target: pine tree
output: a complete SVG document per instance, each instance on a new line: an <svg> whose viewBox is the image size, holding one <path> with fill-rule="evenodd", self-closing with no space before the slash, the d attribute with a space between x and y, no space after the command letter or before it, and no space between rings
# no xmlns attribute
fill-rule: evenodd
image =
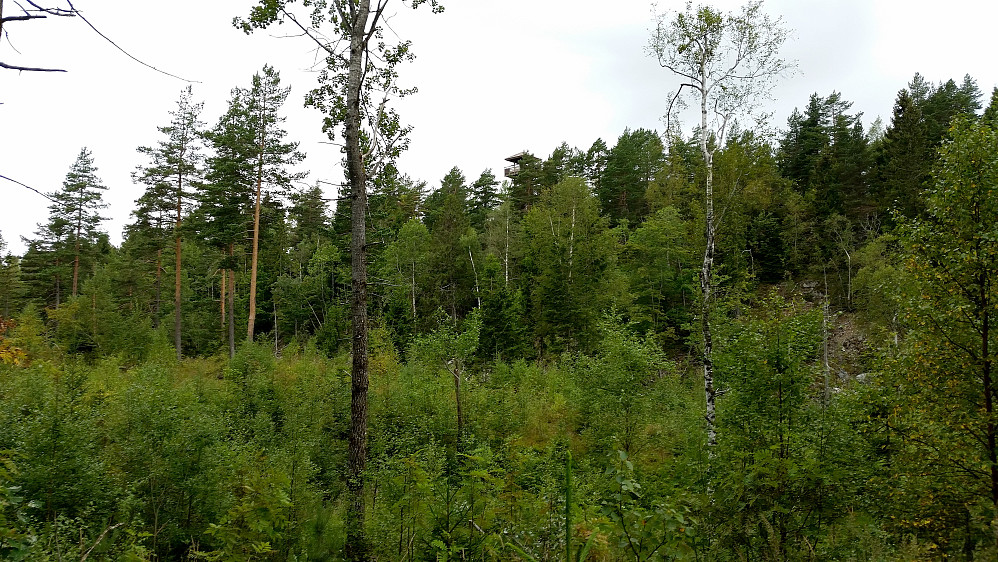
<svg viewBox="0 0 998 562"><path fill-rule="evenodd" d="M608 151L606 143L600 138L593 143L584 156L583 170L583 174L592 190L596 193L600 193L602 189L602 183L607 163Z"/></svg>
<svg viewBox="0 0 998 562"><path fill-rule="evenodd" d="M107 207L101 196L101 192L107 189L97 177L92 155L87 149L83 148L64 180L62 190L52 195L56 202L50 208L53 221L62 221L69 226L68 242L73 248L72 297L78 294L81 253L90 251L96 243L99 223L106 219L98 214L98 210Z"/></svg>
<svg viewBox="0 0 998 562"><path fill-rule="evenodd" d="M192 90L190 86L182 91L175 110L170 112L171 124L157 128L164 137L155 147L139 147L138 151L149 158L150 163L138 169L133 178L146 185L146 191L139 201L141 212L140 221L161 215L168 209L173 210L175 264L174 311L174 343L177 360L182 359L182 303L181 294L182 264L182 223L192 195L192 188L201 175L202 155L201 129L204 124L198 120L203 104L192 102Z"/></svg>
<svg viewBox="0 0 998 562"><path fill-rule="evenodd" d="M261 199L265 182L271 191L286 191L294 180L301 179L304 175L290 172L288 168L304 159L304 155L297 150L298 143L283 142L287 132L280 127L285 118L278 115L291 89L281 87L279 72L266 64L261 72L254 75L251 89L246 92L246 116L256 147L256 152L253 159L256 177L255 203L253 217L253 235L252 239L247 340L253 341L256 317L258 266L259 255Z"/></svg>
<svg viewBox="0 0 998 562"><path fill-rule="evenodd" d="M542 161L531 153L525 153L518 163L518 170L512 180L509 192L515 210L524 214L535 202L546 186L543 181L544 176L543 172Z"/></svg>
<svg viewBox="0 0 998 562"><path fill-rule="evenodd" d="M97 227L104 218L97 213L99 209L106 207L101 198L101 192L106 189L98 178L91 153L84 147L68 172L61 190L48 194L52 202L47 223L39 225L33 240L26 240L28 247L23 264L30 295L36 298L40 297L57 308L62 304L65 289L69 288L72 297L78 294L80 268L91 265L96 255L100 232Z"/></svg>
<svg viewBox="0 0 998 562"><path fill-rule="evenodd" d="M234 88L227 109L213 129L205 134L213 153L207 158L204 180L199 186L199 205L195 216L199 222L198 229L202 238L225 254L220 269L220 297L221 323L231 359L235 353L235 292L237 261L234 249L247 239L252 217L255 171L253 160L256 150L254 134L248 112L246 90Z"/></svg>
<svg viewBox="0 0 998 562"><path fill-rule="evenodd" d="M876 174L879 208L896 210L902 216L911 218L920 215L924 207L922 191L929 177L932 149L932 144L929 140L923 115L915 97L906 89L902 89L897 96L893 110L891 122L878 147Z"/></svg>
<svg viewBox="0 0 998 562"><path fill-rule="evenodd" d="M861 123L861 114L849 114L852 103L844 100L837 91L824 98L813 93L804 114L795 109L788 121L788 129L780 144L779 168L785 178L790 179L800 194L812 193L817 206L816 211L821 218L833 213L846 214L860 214L868 202L867 179L872 162L866 135Z"/></svg>

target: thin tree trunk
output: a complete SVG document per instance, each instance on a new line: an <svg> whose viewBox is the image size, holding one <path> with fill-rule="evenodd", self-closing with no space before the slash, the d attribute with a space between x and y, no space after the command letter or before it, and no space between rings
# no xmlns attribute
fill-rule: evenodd
<svg viewBox="0 0 998 562"><path fill-rule="evenodd" d="M75 249L73 273L72 290L72 295L75 297L78 293L78 277L79 269L80 251L79 232L78 230L75 245Z"/></svg>
<svg viewBox="0 0 998 562"><path fill-rule="evenodd" d="M415 261L413 261L411 265L411 309L414 322L417 316L416 299L416 293L415 270Z"/></svg>
<svg viewBox="0 0 998 562"><path fill-rule="evenodd" d="M713 201L713 179L712 160L713 152L708 148L707 127L707 101L706 90L701 90L701 151L706 165L705 200L705 249L700 277L701 295L701 328L704 346L703 351L704 386L705 394L708 456L714 458L717 440L715 422L716 416L715 412L716 396L713 379L712 340L710 325L710 299L712 295L712 272L715 248L715 231ZM701 75L706 76L706 71L702 68Z"/></svg>
<svg viewBox="0 0 998 562"><path fill-rule="evenodd" d="M351 306L352 326L351 415L351 423L348 447L347 486L351 496L346 521L347 532L346 555L349 560L368 560L368 549L365 532L364 471L366 463L367 442L368 343L366 248L366 169L360 142L362 76L364 68L367 24L370 12L370 0L359 0L355 6L351 4L351 20L349 66L347 81L345 134L348 178L351 191L351 255L352 299Z"/></svg>
<svg viewBox="0 0 998 562"><path fill-rule="evenodd" d="M575 226L576 228L576 201L573 200L570 236L568 254L568 280L571 284L573 270L574 256Z"/></svg>
<svg viewBox="0 0 998 562"><path fill-rule="evenodd" d="M994 507L998 509L998 449L998 431L994 419L995 403L994 405L995 391L991 370L992 362L989 354L990 320L989 307L991 306L988 291L987 275L984 271L979 274L980 303L982 312L981 345L982 370L985 402L986 424L987 455L990 466L990 487L991 497ZM998 548L998 530L996 530L995 542Z"/></svg>
<svg viewBox="0 0 998 562"><path fill-rule="evenodd" d="M175 308L174 321L174 339L177 361L182 360L181 333L182 326L181 303L181 237L179 234L179 230L181 222L179 216L180 203L178 198L178 216L177 225L178 233L175 239L175 287L174 304Z"/></svg>
<svg viewBox="0 0 998 562"><path fill-rule="evenodd" d="M182 176L178 174L177 185L177 195L176 218L175 227L176 231L175 238L175 286L174 305L175 309L174 320L174 339L177 361L182 360L181 328L182 330L182 311L181 306L182 302L181 287L181 268L182 252L181 245L182 239L180 230L182 225Z"/></svg>
<svg viewBox="0 0 998 562"><path fill-rule="evenodd" d="M247 341L253 341L255 324L258 256L260 215L263 167L263 159L265 136L265 124L264 127L264 133L261 134L257 184L255 205L251 265L250 291L249 294L249 310L247 330Z"/></svg>
<svg viewBox="0 0 998 562"><path fill-rule="evenodd" d="M457 425L456 451L459 455L462 450L462 442L464 423L461 393L461 370L457 365L457 361L454 362L455 367L451 370L454 380L455 390Z"/></svg>
<svg viewBox="0 0 998 562"><path fill-rule="evenodd" d="M475 281L475 291L477 304L480 309L482 305L481 300L481 293L479 285L479 280L477 272L477 268L474 260L472 250L470 244L468 248L469 257L473 270Z"/></svg>
<svg viewBox="0 0 998 562"><path fill-rule="evenodd" d="M235 320L234 316L235 282L235 271L229 268L228 273L229 278L228 307L228 341L229 355L230 359L234 358L235 352ZM233 248L230 243L229 252L230 258L233 254Z"/></svg>
<svg viewBox="0 0 998 562"><path fill-rule="evenodd" d="M227 270L223 269L220 272L220 324L221 338L224 345L226 340L227 330L226 319L227 321L226 312L227 286Z"/></svg>
<svg viewBox="0 0 998 562"><path fill-rule="evenodd" d="M159 318L161 309L162 263L162 248L158 248L156 256L155 290L154 308L152 322L152 328L157 329L159 325Z"/></svg>

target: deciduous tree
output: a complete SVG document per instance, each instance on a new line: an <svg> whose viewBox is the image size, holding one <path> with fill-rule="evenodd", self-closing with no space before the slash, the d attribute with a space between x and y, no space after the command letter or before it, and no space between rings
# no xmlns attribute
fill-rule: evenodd
<svg viewBox="0 0 998 562"><path fill-rule="evenodd" d="M700 320L703 343L704 382L706 401L707 444L712 452L716 443L715 418L716 394L713 379L712 344L710 328L710 306L715 282L713 276L718 219L714 211L713 157L718 148L724 145L724 139L734 118L741 114L752 114L777 78L791 66L778 53L788 36L780 19L772 19L762 11L761 1L751 1L735 12L725 14L709 6L694 6L688 1L685 11L674 14L657 14L648 50L662 66L682 81L668 103L666 131L670 130L672 118L685 99L693 98L700 113L699 132L700 149L706 171L704 191L705 211L705 246L700 274Z"/></svg>
<svg viewBox="0 0 998 562"><path fill-rule="evenodd" d="M998 339L995 327L995 305L998 300L998 197L994 196L998 180L998 134L993 123L960 118L950 132L951 140L940 147L940 158L933 171L933 184L926 197L926 216L906 225L903 238L908 250L907 266L919 286L908 320L912 325L909 350L910 364L902 372L902 387L906 395L901 403L909 423L907 436L912 448L911 461L925 474L947 479L959 478L959 485L945 487L945 496L938 499L962 507L986 502L986 520L980 522L984 527L998 523L998 383L994 366ZM993 532L988 540L996 541Z"/></svg>
<svg viewBox="0 0 998 562"><path fill-rule="evenodd" d="M309 94L305 102L324 112L323 129L332 139L342 127L348 189L351 205L352 336L351 405L351 425L347 482L352 497L347 520L347 557L356 560L367 560L368 552L364 531L364 470L367 454L368 333L367 311L366 220L368 183L406 147L405 138L409 128L401 124L399 116L388 104L391 98L414 92L398 85L397 65L412 59L409 41L388 42L384 37L385 15L391 0L336 0L316 3L302 2L311 14L304 18L294 14L294 0L263 0L252 9L249 20L234 22L247 33L277 23L289 23L300 29L326 56L326 67L319 75L320 86ZM436 0L428 0L435 12L443 10ZM414 9L427 0L412 0Z"/></svg>

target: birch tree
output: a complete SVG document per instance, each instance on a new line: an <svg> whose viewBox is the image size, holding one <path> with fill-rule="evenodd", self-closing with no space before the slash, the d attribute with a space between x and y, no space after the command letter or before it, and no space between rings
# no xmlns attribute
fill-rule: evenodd
<svg viewBox="0 0 998 562"><path fill-rule="evenodd" d="M721 216L715 213L713 170L714 154L724 143L725 137L737 117L757 115L760 103L766 98L776 78L785 73L792 65L780 57L779 50L789 35L780 18L772 19L761 11L761 1L750 1L737 12L723 13L713 7L688 3L683 12L655 14L655 26L646 51L680 80L679 87L670 95L666 115L666 135L672 128L672 119L692 101L699 111L699 145L705 168L704 200L705 218L704 230L705 242L700 275L700 322L703 350L702 356L706 405L707 445L712 457L717 440L715 425L715 391L710 322L710 308L714 287L713 277L716 237Z"/></svg>
<svg viewBox="0 0 998 562"><path fill-rule="evenodd" d="M409 127L402 125L399 115L389 105L390 100L415 92L398 85L397 65L412 59L409 41L391 41L385 37L386 11L393 0L332 0L320 2L302 1L303 13L297 11L295 0L262 0L252 9L248 20L237 19L234 23L247 33L275 24L288 24L296 28L316 45L325 58L325 67L319 73L319 86L307 96L305 103L324 112L323 129L333 141L341 134L345 156L346 186L351 204L351 275L352 303L351 426L348 449L347 486L351 496L347 517L347 559L366 560L369 556L364 531L364 471L367 454L368 327L367 315L366 220L368 183L405 149ZM429 2L435 12L443 10L436 0L406 0L414 9Z"/></svg>

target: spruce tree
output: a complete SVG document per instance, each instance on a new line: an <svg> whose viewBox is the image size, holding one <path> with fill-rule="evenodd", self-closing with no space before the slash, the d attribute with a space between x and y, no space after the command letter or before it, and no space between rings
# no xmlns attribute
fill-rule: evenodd
<svg viewBox="0 0 998 562"><path fill-rule="evenodd" d="M605 166L597 193L603 214L610 218L612 226L625 221L632 225L640 223L648 213L646 192L664 165L664 147L657 132L645 129L630 130L626 128L615 145L606 155Z"/></svg>
<svg viewBox="0 0 998 562"><path fill-rule="evenodd" d="M20 298L21 286L21 280L20 259L15 255L6 252L7 248L7 243L0 234L0 272L0 318L10 318L17 310Z"/></svg>
<svg viewBox="0 0 998 562"><path fill-rule="evenodd" d="M490 169L486 169L480 175L468 188L469 194L469 207L468 212L472 227L480 232L484 230L485 222L489 212L500 204L499 181Z"/></svg>
<svg viewBox="0 0 998 562"><path fill-rule="evenodd" d="M911 218L920 215L924 208L922 192L928 180L932 158L932 144L929 140L923 115L915 97L906 89L902 89L897 96L893 110L891 122L878 147L876 167L878 207L887 210L895 210L902 216Z"/></svg>

